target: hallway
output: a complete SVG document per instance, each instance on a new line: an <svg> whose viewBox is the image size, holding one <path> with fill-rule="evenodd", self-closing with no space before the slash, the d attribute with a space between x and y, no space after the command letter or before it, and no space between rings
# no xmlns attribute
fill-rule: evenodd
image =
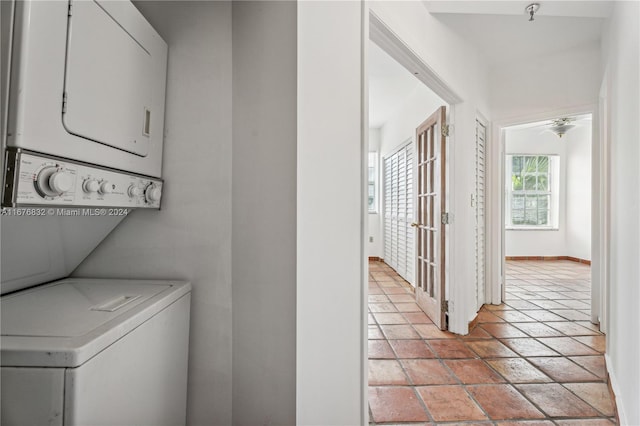
<svg viewBox="0 0 640 426"><path fill-rule="evenodd" d="M370 424L434 424L472 421L475 425L508 424L552 425L610 425L615 423L615 410L606 382L604 362L605 338L589 320L589 266L569 261L508 261L507 266L507 284L506 303L498 306L486 305L479 314L477 327L467 336L460 336L438 330L414 302L412 288L385 263L369 262L369 392Z"/></svg>

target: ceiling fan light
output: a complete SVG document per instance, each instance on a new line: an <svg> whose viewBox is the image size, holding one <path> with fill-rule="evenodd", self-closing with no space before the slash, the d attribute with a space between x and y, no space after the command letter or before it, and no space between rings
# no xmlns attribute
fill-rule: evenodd
<svg viewBox="0 0 640 426"><path fill-rule="evenodd" d="M533 3L529 5L525 8L525 12L529 15L529 20L530 22L534 21L534 14L539 10L540 4L538 3Z"/></svg>
<svg viewBox="0 0 640 426"><path fill-rule="evenodd" d="M553 120L552 124L549 128L549 130L556 134L560 138L576 125L570 123L575 120L572 118L561 118Z"/></svg>
<svg viewBox="0 0 640 426"><path fill-rule="evenodd" d="M551 131L556 134L560 138L571 129L576 126L572 124L558 124L560 125L555 125L550 128Z"/></svg>

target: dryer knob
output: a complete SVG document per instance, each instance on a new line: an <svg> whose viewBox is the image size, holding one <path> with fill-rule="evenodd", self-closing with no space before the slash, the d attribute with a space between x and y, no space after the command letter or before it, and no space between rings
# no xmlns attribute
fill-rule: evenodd
<svg viewBox="0 0 640 426"><path fill-rule="evenodd" d="M105 180L100 185L99 192L102 194L109 194L113 192L113 186L109 182Z"/></svg>
<svg viewBox="0 0 640 426"><path fill-rule="evenodd" d="M100 185L98 181L94 179L88 179L84 181L83 186L83 190L88 193L91 193L96 192L100 189Z"/></svg>
<svg viewBox="0 0 640 426"><path fill-rule="evenodd" d="M132 184L128 189L128 193L129 197L134 198L138 197L142 195L143 195L143 189L138 186Z"/></svg>
<svg viewBox="0 0 640 426"><path fill-rule="evenodd" d="M63 170L59 170L51 175L49 178L49 186L52 191L60 195L70 190L73 186L73 179L72 175L68 173Z"/></svg>
<svg viewBox="0 0 640 426"><path fill-rule="evenodd" d="M151 186L148 186L145 192L145 197L147 201L147 202L152 203L159 201L161 197L161 188L157 186L153 185L149 185Z"/></svg>

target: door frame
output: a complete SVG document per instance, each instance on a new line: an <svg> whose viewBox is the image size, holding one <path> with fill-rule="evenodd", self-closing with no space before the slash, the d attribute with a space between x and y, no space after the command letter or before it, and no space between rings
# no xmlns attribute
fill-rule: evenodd
<svg viewBox="0 0 640 426"><path fill-rule="evenodd" d="M601 274L601 251L605 236L601 224L601 202L607 199L608 190L605 185L602 189L599 181L604 160L598 156L602 145L600 127L601 118L598 105L592 104L578 106L552 110L545 112L498 120L493 123L488 168L491 172L487 176L488 204L491 210L488 216L492 219L487 222L488 245L487 250L488 269L487 276L490 283L490 292L487 296L487 303L500 304L505 298L505 279L504 275L505 265L505 239L504 214L505 200L504 179L505 143L505 128L516 125L548 120L567 115L592 114L592 161L591 167L592 185L591 250L592 322L601 317L601 300L600 296L602 283Z"/></svg>
<svg viewBox="0 0 640 426"><path fill-rule="evenodd" d="M455 126L456 104L463 103L463 98L456 93L447 82L443 79L386 24L376 14L373 10L368 9L368 28L367 34L369 40L375 43L392 58L411 73L426 86L444 101L448 108L447 123L451 126ZM445 254L446 264L444 273L447 284L446 291L446 297L450 302L455 302L456 292L453 287L455 283L455 272L453 252L454 226L447 226ZM446 184L449 194L455 193L455 181L449 177L455 174L455 157L450 149L455 143L455 131L448 137L447 148L447 173ZM453 322L466 324L466 318L457 318L454 310L449 317L450 326ZM450 205L450 201L447 195L447 209ZM463 314L463 310L459 310L459 316ZM365 42L365 58L367 48Z"/></svg>
<svg viewBox="0 0 640 426"><path fill-rule="evenodd" d="M605 73L599 96L598 112L599 128L599 144L592 144L592 159L600 158L599 164L592 164L592 188L597 188L600 204L592 204L592 218L597 218L599 222L596 227L592 226L592 234L598 233L597 250L594 254L592 247L592 258L598 257L599 265L594 271L599 276L599 283L592 282L592 322L599 322L601 331L607 335L609 321L608 310L609 288L610 254L610 222L611 218L610 177L611 168L610 163L611 154L610 135L610 116L608 92L608 69ZM597 299L593 298L593 294L597 295ZM593 303L597 301L598 305Z"/></svg>

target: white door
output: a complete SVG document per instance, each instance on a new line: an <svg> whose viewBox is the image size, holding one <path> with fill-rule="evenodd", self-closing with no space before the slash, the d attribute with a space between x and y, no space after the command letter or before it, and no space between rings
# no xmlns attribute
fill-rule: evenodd
<svg viewBox="0 0 640 426"><path fill-rule="evenodd" d="M485 165L486 127L480 121L476 120L476 189L474 198L476 222L476 227L475 231L476 243L475 248L477 307L478 309L485 303L485 178L486 170Z"/></svg>
<svg viewBox="0 0 640 426"><path fill-rule="evenodd" d="M154 78L154 60L148 46L149 31L146 22L133 20L122 22L116 21L103 5L96 2L74 1L69 16L65 75L64 100L62 114L64 126L71 133L86 139L108 145L141 156L146 156L149 150L151 121L162 111L153 111Z"/></svg>
<svg viewBox="0 0 640 426"><path fill-rule="evenodd" d="M442 130L446 120L446 110L443 105L418 127L416 131L417 153L417 178L418 184L417 197L418 201L417 210L417 222L412 224L416 229L418 243L416 261L417 265L416 302L430 318L439 329L446 329L447 325L446 320L447 306L445 300L445 233L444 225L448 222L445 217L446 193L446 132Z"/></svg>
<svg viewBox="0 0 640 426"><path fill-rule="evenodd" d="M413 284L414 280L414 232L410 225L413 220L414 214L413 199L414 195L413 182L414 152L413 143L409 141L384 159L384 260L401 275L404 279Z"/></svg>

